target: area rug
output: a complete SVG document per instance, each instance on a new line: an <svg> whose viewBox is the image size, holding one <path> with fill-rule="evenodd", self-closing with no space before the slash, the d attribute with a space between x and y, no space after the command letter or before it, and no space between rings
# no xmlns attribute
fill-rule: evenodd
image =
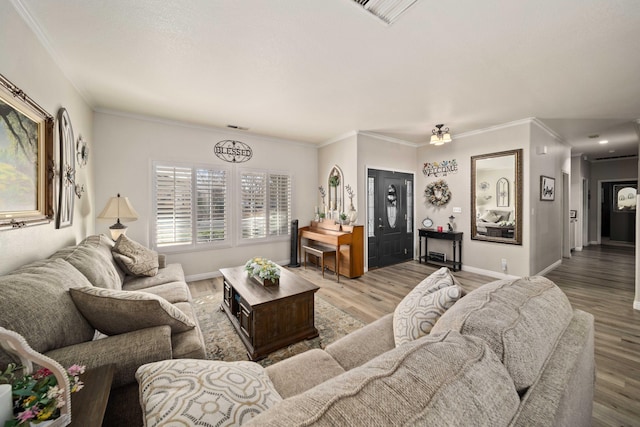
<svg viewBox="0 0 640 427"><path fill-rule="evenodd" d="M206 359L228 361L247 360L247 352L235 329L224 312L219 309L222 301L222 292L218 291L213 294L197 298L193 301L198 321L203 333L206 346ZM322 348L353 331L363 327L364 323L329 303L316 294L315 299L315 325L319 332L319 336L313 339L301 341L276 351L259 361L262 366L266 366L313 348Z"/></svg>

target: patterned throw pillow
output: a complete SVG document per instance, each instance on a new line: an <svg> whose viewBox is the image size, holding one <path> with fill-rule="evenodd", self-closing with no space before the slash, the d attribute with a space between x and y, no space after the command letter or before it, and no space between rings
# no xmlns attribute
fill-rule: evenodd
<svg viewBox="0 0 640 427"><path fill-rule="evenodd" d="M394 312L393 321L394 336L396 347L430 333L432 327L447 309L463 296L463 291L454 277L445 266L433 273L419 284L399 303Z"/></svg>
<svg viewBox="0 0 640 427"><path fill-rule="evenodd" d="M150 327L166 325L170 326L173 333L186 331L195 328L195 323L181 310L160 297L146 292L111 290L88 286L69 289L71 296L77 308L92 326L99 331L107 335L116 335Z"/></svg>
<svg viewBox="0 0 640 427"><path fill-rule="evenodd" d="M128 238L125 234L121 234L117 240L112 250L113 257L123 270L129 274L135 276L155 276L159 270L158 253Z"/></svg>
<svg viewBox="0 0 640 427"><path fill-rule="evenodd" d="M262 366L255 363L244 361L232 362L210 361L190 359L176 359L145 364L138 368L136 375L139 384L140 402L143 409L144 424L148 427L169 426L239 426L272 407L282 400Z"/></svg>

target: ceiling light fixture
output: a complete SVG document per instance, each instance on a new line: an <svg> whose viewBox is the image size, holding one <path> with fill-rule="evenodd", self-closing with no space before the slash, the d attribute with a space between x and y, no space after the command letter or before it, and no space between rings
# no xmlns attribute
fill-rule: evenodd
<svg viewBox="0 0 640 427"><path fill-rule="evenodd" d="M353 1L378 18L387 24L391 24L405 11L418 0L353 0Z"/></svg>
<svg viewBox="0 0 640 427"><path fill-rule="evenodd" d="M610 141L606 140L601 140L600 139L599 144L603 145L608 143Z"/></svg>
<svg viewBox="0 0 640 427"><path fill-rule="evenodd" d="M430 140L430 144L438 146L452 141L451 135L449 133L449 129L448 127L443 130L443 124L437 124L435 129L432 130L432 135Z"/></svg>

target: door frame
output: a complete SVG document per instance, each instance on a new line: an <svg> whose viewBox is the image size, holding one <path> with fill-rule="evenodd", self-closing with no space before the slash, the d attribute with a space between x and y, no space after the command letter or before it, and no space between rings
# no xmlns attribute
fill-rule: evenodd
<svg viewBox="0 0 640 427"><path fill-rule="evenodd" d="M606 179L597 181L597 197L598 197L596 202L597 206L597 232L596 230L597 243L599 246L602 242L601 230L602 222L602 199L603 195L602 190L602 184L607 183L629 181L636 181L640 184L640 177L634 177L630 178L626 178ZM637 216L637 210L636 213Z"/></svg>
<svg viewBox="0 0 640 427"><path fill-rule="evenodd" d="M363 185L365 197L364 198L365 203L364 208L365 217L364 230L364 237L366 242L369 236L369 203L368 180L369 170L376 170L409 174L413 176L414 191L413 192L413 228L414 232L413 241L413 251L414 259L415 261L416 245L418 234L416 231L416 208L417 195L416 170L409 170L397 169L386 167L381 167L373 165L365 165L364 172ZM364 271L368 272L368 244L365 244L364 258L365 262Z"/></svg>

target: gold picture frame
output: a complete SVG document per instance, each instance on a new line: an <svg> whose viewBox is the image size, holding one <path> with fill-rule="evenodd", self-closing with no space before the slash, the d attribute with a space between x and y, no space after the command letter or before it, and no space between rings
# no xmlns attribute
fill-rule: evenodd
<svg viewBox="0 0 640 427"><path fill-rule="evenodd" d="M20 89L0 74L0 230L13 229L50 222L54 217L53 198L53 181L55 169L53 138L54 118Z"/></svg>

